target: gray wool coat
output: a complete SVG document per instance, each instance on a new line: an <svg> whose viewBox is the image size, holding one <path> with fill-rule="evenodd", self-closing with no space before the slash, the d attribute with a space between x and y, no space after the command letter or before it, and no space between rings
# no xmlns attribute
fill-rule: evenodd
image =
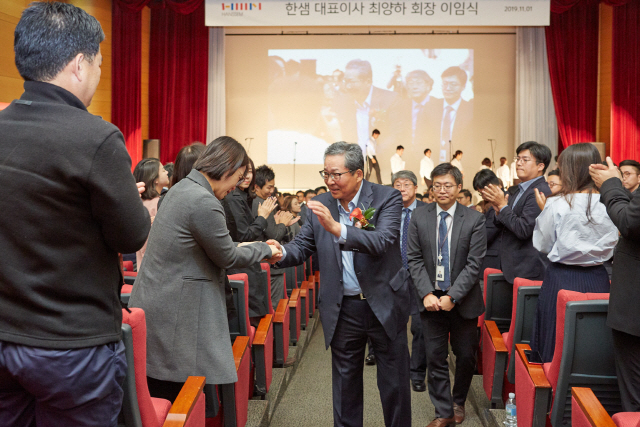
<svg viewBox="0 0 640 427"><path fill-rule="evenodd" d="M189 375L205 376L208 384L234 383L237 378L229 333L224 290L225 269L247 267L271 255L271 251L267 243L257 243L241 247L232 241L227 229L223 205L215 196L208 182L200 172L192 170L190 174L173 187L166 195L151 228L146 252L132 291L129 306L142 308L146 313L147 335L147 375L155 379L178 382L185 381Z"/></svg>

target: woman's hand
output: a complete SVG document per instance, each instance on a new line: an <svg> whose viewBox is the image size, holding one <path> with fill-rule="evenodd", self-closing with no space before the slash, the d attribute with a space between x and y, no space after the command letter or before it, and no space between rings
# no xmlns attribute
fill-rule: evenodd
<svg viewBox="0 0 640 427"><path fill-rule="evenodd" d="M268 197L263 203L259 204L258 211L258 216L260 216L266 219L268 218L268 217L275 208L277 204L277 201L275 197Z"/></svg>
<svg viewBox="0 0 640 427"><path fill-rule="evenodd" d="M294 218L285 225L290 226L294 224L300 220L302 218L299 216L295 216L297 217L292 217Z"/></svg>
<svg viewBox="0 0 640 427"><path fill-rule="evenodd" d="M293 218L293 214L289 212L285 211L279 211L279 212L275 214L275 218L276 224L283 224L286 226Z"/></svg>
<svg viewBox="0 0 640 427"><path fill-rule="evenodd" d="M547 199L545 195L536 188L534 190L536 198L536 201L540 210L544 210L545 205Z"/></svg>
<svg viewBox="0 0 640 427"><path fill-rule="evenodd" d="M143 182L137 182L136 185L141 198L143 192L145 191L145 183Z"/></svg>

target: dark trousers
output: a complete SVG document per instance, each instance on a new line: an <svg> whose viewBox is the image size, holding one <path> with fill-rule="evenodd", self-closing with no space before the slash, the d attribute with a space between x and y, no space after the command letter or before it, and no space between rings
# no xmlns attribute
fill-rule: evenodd
<svg viewBox="0 0 640 427"><path fill-rule="evenodd" d="M26 346L0 341L0 425L4 427L63 426L78 426L115 427L122 404L123 396L122 384L124 380L127 368L124 343L120 342L93 347L68 350L55 350Z"/></svg>
<svg viewBox="0 0 640 427"><path fill-rule="evenodd" d="M409 376L409 357L406 324L393 341L389 338L383 327L374 314L366 300L358 300L344 298L333 339L331 343L333 392L334 427L363 427L363 379L364 357L367 339L370 338L375 350L377 365L377 381L383 408L385 427L405 427L411 425L411 398Z"/></svg>
<svg viewBox="0 0 640 427"><path fill-rule="evenodd" d="M381 174L379 165L379 161L377 159L375 155L373 158L376 162L374 164L371 160L371 158L367 157L368 165L368 170L365 179L368 180L372 172L372 169L374 169L376 173L377 177L377 182L378 184L382 184L381 178Z"/></svg>
<svg viewBox="0 0 640 427"><path fill-rule="evenodd" d="M616 369L623 410L625 412L640 412L640 337L632 335L612 328L613 336L613 343L615 355Z"/></svg>
<svg viewBox="0 0 640 427"><path fill-rule="evenodd" d="M410 376L411 380L424 381L426 377L427 365L427 359L425 341L422 323L419 310L415 303L411 313L411 320L412 348L410 362Z"/></svg>
<svg viewBox="0 0 640 427"><path fill-rule="evenodd" d="M434 406L436 416L442 418L453 418L453 403L464 406L475 369L476 361L476 352L478 347L477 318L465 319L460 316L456 306L450 312L440 311L435 312L425 311L421 314L427 357L429 395ZM456 359L456 365L453 392L451 392L449 370L447 359L449 341Z"/></svg>

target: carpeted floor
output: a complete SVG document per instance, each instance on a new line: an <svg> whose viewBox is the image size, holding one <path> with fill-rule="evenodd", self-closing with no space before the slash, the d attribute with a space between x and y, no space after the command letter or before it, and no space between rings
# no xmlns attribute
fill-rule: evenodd
<svg viewBox="0 0 640 427"><path fill-rule="evenodd" d="M330 350L325 350L322 328L319 324L285 393L278 405L271 421L272 427L333 426L331 371L331 355ZM376 382L376 366L365 366L364 373L364 427L384 427L383 413ZM434 408L430 401L428 392L418 393L412 391L412 426L426 426L434 419ZM465 406L467 412L466 421L462 424L466 427L482 427L481 422L468 400Z"/></svg>

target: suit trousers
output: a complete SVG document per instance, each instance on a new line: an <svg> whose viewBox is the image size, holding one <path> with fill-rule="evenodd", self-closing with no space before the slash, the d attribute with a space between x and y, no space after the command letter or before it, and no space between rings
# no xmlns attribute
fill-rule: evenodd
<svg viewBox="0 0 640 427"><path fill-rule="evenodd" d="M366 300L352 299L344 297L335 332L331 343L332 361L334 427L363 427L363 379L364 357L367 339L370 338L375 350L377 371L377 381L383 408L385 427L405 427L411 425L411 397L409 375L409 357L406 324L393 341L389 338L382 325L376 317Z"/></svg>
<svg viewBox="0 0 640 427"><path fill-rule="evenodd" d="M426 377L427 365L427 359L425 341L420 313L417 303L412 300L411 322L412 346L410 361L410 376L411 380L424 381Z"/></svg>
<svg viewBox="0 0 640 427"><path fill-rule="evenodd" d="M632 335L612 328L613 336L613 342L615 357L617 375L623 410L625 412L640 412L640 337Z"/></svg>
<svg viewBox="0 0 640 427"><path fill-rule="evenodd" d="M374 164L371 159L371 158L367 157L368 165L368 170L365 179L368 180L372 172L372 169L374 169L376 173L377 177L377 182L378 184L382 184L381 177L379 162L375 156L373 158L374 158L376 162Z"/></svg>
<svg viewBox="0 0 640 427"><path fill-rule="evenodd" d="M122 387L127 368L124 343L120 342L92 347L67 350L57 350L26 346L0 341L0 425L4 427L31 427L35 426L60 427L77 426L116 427L124 395Z"/></svg>
<svg viewBox="0 0 640 427"><path fill-rule="evenodd" d="M428 388L430 397L435 409L436 416L442 418L453 418L453 403L464 406L476 366L476 354L478 346L477 317L470 319L465 319L461 317L456 306L448 312L442 310L437 312L425 311L421 313L423 331L427 356L428 380ZM456 357L456 362L453 392L451 392L449 370L447 359L449 342Z"/></svg>

